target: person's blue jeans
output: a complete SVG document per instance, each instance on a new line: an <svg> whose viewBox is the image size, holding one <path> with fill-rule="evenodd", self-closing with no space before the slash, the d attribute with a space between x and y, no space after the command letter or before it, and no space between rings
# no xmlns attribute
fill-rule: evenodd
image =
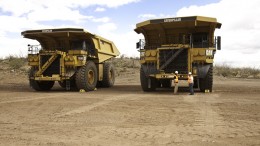
<svg viewBox="0 0 260 146"><path fill-rule="evenodd" d="M194 95L193 85L195 84L191 83L189 85L190 94L193 95Z"/></svg>

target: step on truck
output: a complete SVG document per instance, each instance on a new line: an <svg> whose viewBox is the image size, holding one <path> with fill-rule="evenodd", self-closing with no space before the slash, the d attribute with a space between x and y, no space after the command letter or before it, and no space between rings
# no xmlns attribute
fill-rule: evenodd
<svg viewBox="0 0 260 146"><path fill-rule="evenodd" d="M205 90L212 92L213 80L213 62L216 51L221 49L221 36L214 36L214 31L221 28L221 23L217 22L216 18L197 16L192 16L190 17L181 17L158 19L149 20L136 24L135 32L144 36L144 40L141 39L136 45L136 46L140 53L140 61L141 65L140 74L140 80L143 91L152 91L160 87L171 87L172 81L174 77L174 72L178 71L179 80L187 80L189 71L194 75L194 87L200 89L203 93Z"/></svg>
<svg viewBox="0 0 260 146"><path fill-rule="evenodd" d="M86 31L80 28L62 28L58 29L53 29L31 30L24 31L20 34L25 38L36 40L41 44L39 45L28 45L28 63L31 68L29 74L29 83L31 87L37 91L51 90L56 80L61 87L67 90L72 90L70 89L79 90L91 91L98 87L110 87L114 85L115 79L115 67L110 63L110 59L119 55L119 52L113 42L99 36Z"/></svg>

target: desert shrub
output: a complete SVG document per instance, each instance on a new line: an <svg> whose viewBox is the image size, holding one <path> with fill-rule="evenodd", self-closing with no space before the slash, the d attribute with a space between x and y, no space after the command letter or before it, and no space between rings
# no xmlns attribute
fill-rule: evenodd
<svg viewBox="0 0 260 146"><path fill-rule="evenodd" d="M26 64L26 58L9 55L11 56L7 57L7 59L6 59L9 63L9 65L11 69L16 69L14 70L19 69L22 67Z"/></svg>
<svg viewBox="0 0 260 146"><path fill-rule="evenodd" d="M260 69L248 67L239 68L237 67L233 67L226 65L215 65L214 68L214 74L226 77L241 77L246 78L250 77L255 78L259 78L260 73Z"/></svg>
<svg viewBox="0 0 260 146"><path fill-rule="evenodd" d="M231 76L232 72L230 66L224 65L220 66L215 66L214 68L214 72L217 76L218 75L222 76L227 77Z"/></svg>
<svg viewBox="0 0 260 146"><path fill-rule="evenodd" d="M112 62L115 66L117 68L139 68L140 66L139 59L131 58L132 59L128 58L114 58L112 61Z"/></svg>

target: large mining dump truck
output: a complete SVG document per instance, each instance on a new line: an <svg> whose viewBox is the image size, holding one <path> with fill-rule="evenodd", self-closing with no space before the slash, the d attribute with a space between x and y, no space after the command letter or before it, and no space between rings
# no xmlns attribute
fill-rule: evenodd
<svg viewBox="0 0 260 146"><path fill-rule="evenodd" d="M29 82L31 87L37 91L43 91L51 89L56 81L58 81L61 87L68 90L74 89L77 90L93 91L97 86L102 87L110 87L114 85L115 77L115 70L113 65L109 61L110 59L119 55L119 52L114 43L97 35L88 32L83 29L73 28L62 28L60 29L27 30L21 33L25 38L36 40L41 44L39 45L28 45L28 63L31 68L29 75Z"/></svg>
<svg viewBox="0 0 260 146"><path fill-rule="evenodd" d="M202 91L212 91L213 81L213 63L216 50L221 50L221 36L214 37L214 32L216 28L221 28L221 23L217 22L216 18L193 16L190 17L182 17L159 19L148 20L137 24L135 30L138 34L143 33L145 40L140 40L137 44L137 48L140 52L140 61L141 65L140 74L140 80L143 91L152 91L159 87L171 87L172 81L174 77L174 72L179 71L179 80L187 80L189 71L194 75L194 87L198 88Z"/></svg>

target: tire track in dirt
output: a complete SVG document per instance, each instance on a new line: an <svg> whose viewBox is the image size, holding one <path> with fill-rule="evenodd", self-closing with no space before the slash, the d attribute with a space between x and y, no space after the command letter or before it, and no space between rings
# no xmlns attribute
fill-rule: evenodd
<svg viewBox="0 0 260 146"><path fill-rule="evenodd" d="M33 97L21 99L8 101L4 101L0 102L0 104L6 104L10 103L23 102L31 101L45 99L50 98L54 98L61 97L61 94L50 94L43 96Z"/></svg>
<svg viewBox="0 0 260 146"><path fill-rule="evenodd" d="M133 98L133 94L122 94L111 98L105 99L102 101L94 103L90 105L82 106L76 109L69 111L65 113L62 113L58 115L56 116L59 117L69 116L82 113L87 112L97 107L103 106L108 104L112 102L113 102L127 98L131 98L131 99ZM135 96L134 98L136 98Z"/></svg>
<svg viewBox="0 0 260 146"><path fill-rule="evenodd" d="M195 119L195 124L192 129L185 129L185 131L190 132L192 132L190 130L200 135L202 139L202 141L211 141L216 138L226 138L245 137L260 136L260 123L255 121L243 121L239 120L230 122L226 120L223 116L220 115L221 111L217 106L213 106L215 102L216 103L219 103L218 98L219 98L219 94L214 94L213 92L210 96L204 95L202 97L196 96L191 97L189 96L184 97L184 101L188 102L192 102L196 109L198 109L198 114ZM236 114L240 114L242 113L238 113Z"/></svg>
<svg viewBox="0 0 260 146"><path fill-rule="evenodd" d="M207 95L187 96L182 96L184 101L192 104L196 114L194 121L194 123L186 124L178 123L180 124L172 124L161 126L145 126L140 123L139 125L125 125L125 127L113 127L109 126L95 129L100 132L100 136L101 135L108 138L122 140L122 141L127 140L138 142L139 141L151 141L156 142L156 145L178 144L187 141L191 141L208 142L213 143L217 141L217 139L235 138L239 138L260 136L260 132L259 128L260 124L256 122L240 121L235 121L231 123L226 121L224 117L220 115L220 109L212 103L220 102L218 101L219 95L217 94L213 94L213 92L209 98ZM144 108L136 109L137 110L132 112L137 114L139 110Z"/></svg>

